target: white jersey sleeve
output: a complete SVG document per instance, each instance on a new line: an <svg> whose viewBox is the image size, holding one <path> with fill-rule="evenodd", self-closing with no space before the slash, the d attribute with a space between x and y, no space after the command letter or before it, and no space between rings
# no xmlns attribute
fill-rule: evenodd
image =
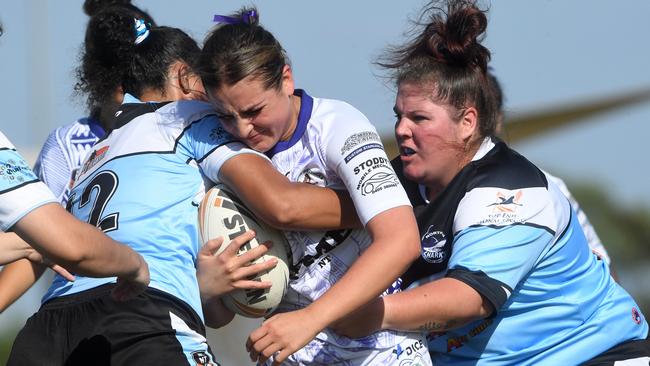
<svg viewBox="0 0 650 366"><path fill-rule="evenodd" d="M330 103L319 104L318 109L330 108L332 110L319 110L318 113L326 118L329 113L335 121L324 125L328 130L322 133L323 142L319 145L325 149L324 154L330 168L334 169L345 185L354 203L361 222L365 225L374 217L385 210L400 206L410 206L410 202L394 171L386 154L379 136L374 127L361 112L344 102L326 101Z"/></svg>
<svg viewBox="0 0 650 366"><path fill-rule="evenodd" d="M189 156L195 157L197 163L206 177L214 182L220 181L219 174L221 168L224 163L231 158L237 155L246 153L255 154L264 159L269 160L266 156L247 147L242 143L236 140L224 130L217 118L213 115L209 115L196 122L191 125L184 135L181 143L186 145L189 150Z"/></svg>
<svg viewBox="0 0 650 366"><path fill-rule="evenodd" d="M72 177L72 171L69 160L66 155L65 149L59 135L61 128L57 128L50 134L43 145L36 162L34 166L34 171L40 180L47 185L50 190L54 193L58 200L65 205L65 198L66 190L70 185Z"/></svg>
<svg viewBox="0 0 650 366"><path fill-rule="evenodd" d="M560 190L569 201L572 208L575 212L581 227L586 237L591 250L601 258L609 265L611 262L610 258L602 242L598 236L593 226L589 220L585 212L581 208L577 201L570 192L564 181L558 177L544 171L545 174L548 179L556 184Z"/></svg>
<svg viewBox="0 0 650 366"><path fill-rule="evenodd" d="M0 229L5 232L24 216L36 208L50 202L57 202L54 196L51 192L36 176L8 139L0 131Z"/></svg>

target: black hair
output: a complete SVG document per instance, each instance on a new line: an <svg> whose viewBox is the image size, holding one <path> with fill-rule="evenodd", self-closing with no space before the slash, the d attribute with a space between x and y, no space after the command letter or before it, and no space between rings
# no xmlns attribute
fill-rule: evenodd
<svg viewBox="0 0 650 366"><path fill-rule="evenodd" d="M84 13L90 17L91 17L107 8L114 6L120 6L132 11L136 17L141 18L153 26L157 25L156 24L153 18L149 13L142 9L132 4L130 0L85 0L83 7Z"/></svg>
<svg viewBox="0 0 650 366"><path fill-rule="evenodd" d="M469 106L475 107L478 112L480 136L490 136L494 134L497 120L497 102L487 77L487 65L490 59L490 51L480 43L487 28L486 10L480 10L475 0L449 0L445 2L433 1L426 6L415 28L415 37L405 45L389 49L388 53L376 63L380 66L393 71L392 76L396 83L411 82L434 86L433 98L437 101L447 103L459 111L455 118L459 118L462 111Z"/></svg>
<svg viewBox="0 0 650 366"><path fill-rule="evenodd" d="M192 66L200 53L199 45L188 35L180 29L168 27L147 27L148 35L136 45L135 17L131 10L118 6L113 6L102 10L91 17L87 27L81 65L77 71L78 80L75 89L87 95L89 107L103 104L111 99L117 89L121 87L123 92L138 96L146 89L153 89L164 91L170 66L178 60Z"/></svg>
<svg viewBox="0 0 650 366"><path fill-rule="evenodd" d="M265 88L280 89L284 67L289 64L289 60L284 49L276 38L268 31L259 24L259 13L255 7L244 8L229 17L232 21L218 25L214 28L205 41L197 70L207 91L218 89L224 85L231 86L247 77L252 76L260 79Z"/></svg>

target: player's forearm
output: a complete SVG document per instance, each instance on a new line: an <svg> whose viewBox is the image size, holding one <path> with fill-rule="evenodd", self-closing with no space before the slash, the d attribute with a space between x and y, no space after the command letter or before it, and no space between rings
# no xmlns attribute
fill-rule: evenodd
<svg viewBox="0 0 650 366"><path fill-rule="evenodd" d="M16 223L12 229L17 234L36 249L54 262L76 273L92 277L104 277L115 276L129 278L135 276L142 265L142 259L138 254L128 247L118 243L107 236L95 227L77 220L59 205L53 203L42 206L28 214Z"/></svg>
<svg viewBox="0 0 650 366"><path fill-rule="evenodd" d="M417 233L417 228L409 206L395 207L391 213L374 222L378 218L373 218L370 224L375 227L374 240L367 250L358 258L342 278L315 302L307 308L318 316L325 326L329 325L380 295L384 291L402 274L419 254L419 239Z"/></svg>
<svg viewBox="0 0 650 366"><path fill-rule="evenodd" d="M30 245L15 234L10 232L2 232L0 235L0 265L13 262L20 259L25 258L34 250Z"/></svg>
<svg viewBox="0 0 650 366"><path fill-rule="evenodd" d="M302 183L290 183L290 188L285 190L278 200L282 202L282 216L275 226L280 229L289 230L331 230L345 228L362 228L353 203L346 191L338 191Z"/></svg>
<svg viewBox="0 0 650 366"><path fill-rule="evenodd" d="M407 331L440 332L460 327L478 319L484 318L490 315L493 307L486 301L473 289L467 285L455 279L443 278L406 291L382 297L383 303L382 309L373 309L374 312L383 312L382 329L393 329Z"/></svg>
<svg viewBox="0 0 650 366"><path fill-rule="evenodd" d="M360 227L353 204L347 193L303 183L293 183L277 171L269 161L265 160L254 154L241 154L230 159L223 164L220 173L220 179L232 189L236 194L254 214L273 227L286 230L325 230L354 227Z"/></svg>
<svg viewBox="0 0 650 366"><path fill-rule="evenodd" d="M34 263L26 259L22 259L4 266L0 274L0 314L4 311L26 292L40 277L47 268L43 265Z"/></svg>
<svg viewBox="0 0 650 366"><path fill-rule="evenodd" d="M89 244L84 246L84 251L74 260L67 263L63 261L59 263L64 267L69 268L74 272L88 276L97 277L101 277L114 276L126 278L134 278L141 265L141 256L127 246L119 243L113 240L94 227L85 224L83 228L79 228L74 242L85 243Z"/></svg>

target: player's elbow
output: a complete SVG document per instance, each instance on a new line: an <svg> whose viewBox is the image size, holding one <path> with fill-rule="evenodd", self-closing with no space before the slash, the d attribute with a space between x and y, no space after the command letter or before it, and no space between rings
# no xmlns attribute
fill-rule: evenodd
<svg viewBox="0 0 650 366"><path fill-rule="evenodd" d="M289 195L281 195L277 194L268 200L263 211L259 213L260 218L267 224L277 229L288 230L297 228L302 217L299 205L292 201L293 197Z"/></svg>
<svg viewBox="0 0 650 366"><path fill-rule="evenodd" d="M278 199L273 203L271 205L272 209L270 209L263 219L266 223L275 228L283 230L294 229L300 220L300 213L296 206L292 204L289 200L282 199Z"/></svg>

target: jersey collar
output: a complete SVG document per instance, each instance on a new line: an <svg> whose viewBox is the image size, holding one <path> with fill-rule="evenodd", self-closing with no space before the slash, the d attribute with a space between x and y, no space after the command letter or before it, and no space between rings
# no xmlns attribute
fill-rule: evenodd
<svg viewBox="0 0 650 366"><path fill-rule="evenodd" d="M266 153L268 157L272 157L276 154L292 147L301 139L305 132L312 114L313 104L313 98L307 94L303 89L296 89L293 95L301 97L301 104L296 128L293 134L289 140L279 142Z"/></svg>

